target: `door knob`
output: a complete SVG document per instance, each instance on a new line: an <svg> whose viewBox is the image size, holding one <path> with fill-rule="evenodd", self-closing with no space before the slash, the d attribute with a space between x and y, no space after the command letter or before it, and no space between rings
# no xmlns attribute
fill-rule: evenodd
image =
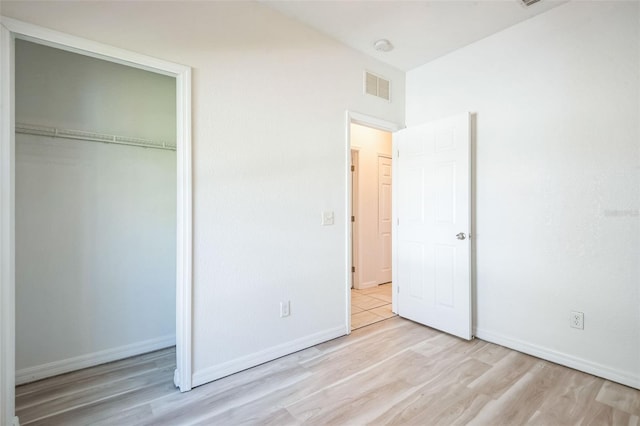
<svg viewBox="0 0 640 426"><path fill-rule="evenodd" d="M456 234L456 238L459 240L465 240L466 236L465 233L461 233L463 232Z"/></svg>

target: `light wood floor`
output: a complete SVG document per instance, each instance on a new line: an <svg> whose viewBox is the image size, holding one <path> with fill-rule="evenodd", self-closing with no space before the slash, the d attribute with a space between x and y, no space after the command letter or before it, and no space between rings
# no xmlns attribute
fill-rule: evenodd
<svg viewBox="0 0 640 426"><path fill-rule="evenodd" d="M392 287L391 282L374 287L360 290L354 289L351 290L351 330L357 329L389 318L395 316L392 310Z"/></svg>
<svg viewBox="0 0 640 426"><path fill-rule="evenodd" d="M467 342L399 318L395 317L354 331L350 336L333 340L194 389L182 395L172 386L175 350L169 349L17 387L16 403L21 424L64 425L225 425L249 424L272 425L319 424L352 425L370 424L443 425L467 424L482 425L639 425L640 391L633 389L478 340Z"/></svg>

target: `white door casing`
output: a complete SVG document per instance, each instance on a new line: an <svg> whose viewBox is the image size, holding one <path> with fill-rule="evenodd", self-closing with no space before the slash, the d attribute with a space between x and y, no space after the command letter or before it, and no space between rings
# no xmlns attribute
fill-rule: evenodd
<svg viewBox="0 0 640 426"><path fill-rule="evenodd" d="M471 247L469 238L471 233L470 136L470 115L466 113L403 130L394 135L397 154L394 185L396 197L396 246L394 251L398 294L398 314L403 317L466 339L472 339L471 317Z"/></svg>
<svg viewBox="0 0 640 426"><path fill-rule="evenodd" d="M174 375L174 381L181 391L189 391L192 385L192 177L191 144L191 67L161 60L5 17L0 17L1 47L0 56L0 173L2 180L0 187L0 263L2 271L0 275L0 347L0 424L17 424L18 420L14 415L15 379L15 261L14 212L15 188L14 94L13 63L14 40L18 38L170 76L176 77L177 169L176 290L176 347L177 369Z"/></svg>
<svg viewBox="0 0 640 426"><path fill-rule="evenodd" d="M380 245L379 252L380 259L379 263L378 280L379 283L386 283L392 281L392 186L392 158L380 154L378 157L378 240Z"/></svg>

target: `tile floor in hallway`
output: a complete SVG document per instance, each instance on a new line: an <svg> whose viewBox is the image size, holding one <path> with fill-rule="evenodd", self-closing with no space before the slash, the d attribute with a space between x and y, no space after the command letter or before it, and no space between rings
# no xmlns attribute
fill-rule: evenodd
<svg viewBox="0 0 640 426"><path fill-rule="evenodd" d="M374 287L360 290L354 289L351 290L351 329L354 330L389 318L395 316L391 309L392 297L391 293L392 287L391 282Z"/></svg>

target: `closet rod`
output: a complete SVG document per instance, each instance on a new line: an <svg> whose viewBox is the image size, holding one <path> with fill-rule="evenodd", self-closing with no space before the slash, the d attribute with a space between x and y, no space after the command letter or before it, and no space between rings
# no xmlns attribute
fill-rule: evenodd
<svg viewBox="0 0 640 426"><path fill-rule="evenodd" d="M176 146L168 144L164 142L158 142L146 139L120 136L77 130L63 129L52 127L20 123L16 123L15 128L16 133L33 135L54 137L68 139L80 140L141 147L176 151Z"/></svg>

